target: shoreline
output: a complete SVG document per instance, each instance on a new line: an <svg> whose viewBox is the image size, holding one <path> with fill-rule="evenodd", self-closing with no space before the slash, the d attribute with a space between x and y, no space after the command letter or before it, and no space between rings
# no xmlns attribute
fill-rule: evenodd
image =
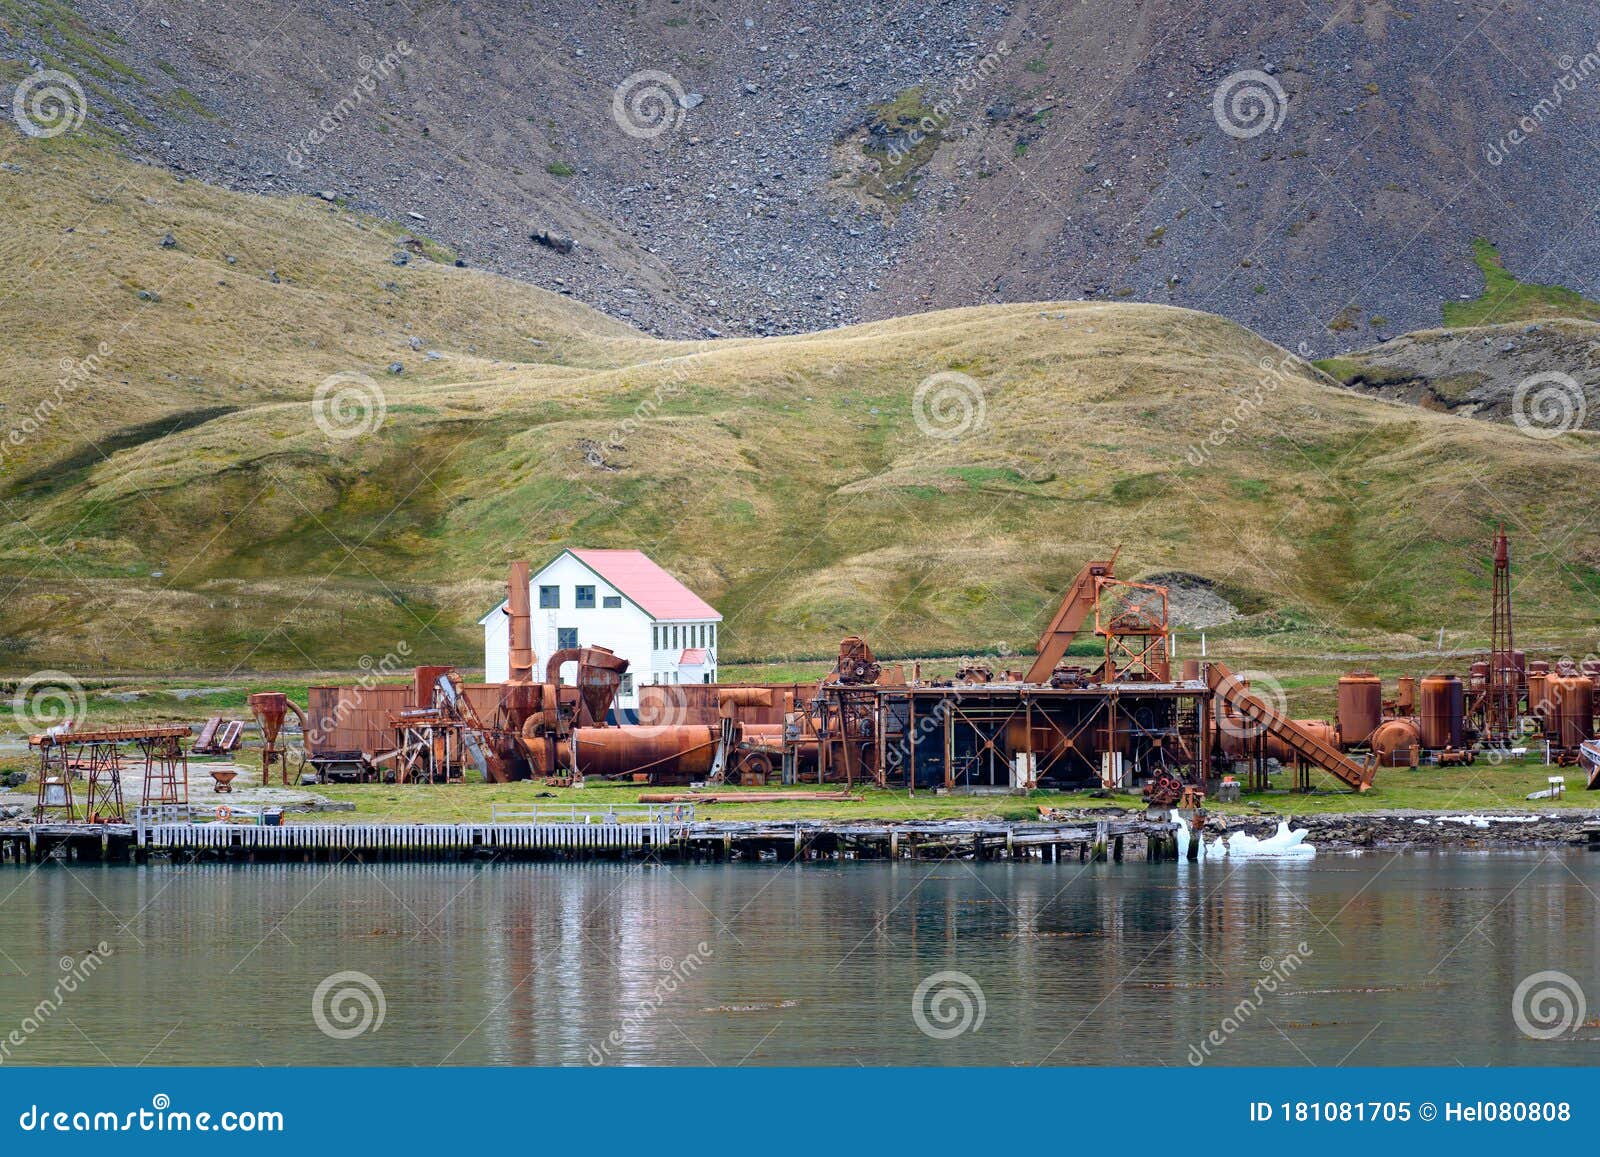
<svg viewBox="0 0 1600 1157"><path fill-rule="evenodd" d="M1292 829L1306 829L1305 841L1322 851L1446 849L1451 850L1507 850L1569 846L1582 847L1589 845L1589 827L1596 814L1584 808L1489 812L1399 810L1391 812L1329 813L1248 816L1210 815L1205 828L1208 841L1230 832L1243 832L1261 838L1276 832L1279 823L1286 820Z"/></svg>
<svg viewBox="0 0 1600 1157"><path fill-rule="evenodd" d="M433 823L391 818L383 822L260 823L210 820L124 824L13 824L0 826L0 862L37 864L53 860L107 862L306 862L362 864L403 861L582 861L664 859L682 862L761 862L782 868L798 861L999 860L1050 862L1115 860L1171 861L1198 853L1166 810L1110 808L1062 809L1028 821L987 818L912 820L765 819L674 821L656 815L647 822L501 822ZM1571 808L1485 813L1408 810L1382 813L1210 814L1204 822L1202 859L1300 857L1308 852L1413 851L1519 851L1562 848L1600 850L1600 817ZM1277 852L1259 847L1278 838Z"/></svg>

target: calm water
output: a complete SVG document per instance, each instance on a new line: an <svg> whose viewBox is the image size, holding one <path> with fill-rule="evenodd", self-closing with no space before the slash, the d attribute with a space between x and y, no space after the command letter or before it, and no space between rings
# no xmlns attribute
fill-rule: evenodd
<svg viewBox="0 0 1600 1157"><path fill-rule="evenodd" d="M1309 864L1073 865L944 864L666 867L60 867L0 871L0 1037L20 1025L26 1038L6 1063L627 1064L1185 1064L1214 1029L1213 1064L1567 1064L1600 1062L1600 1028L1583 1025L1554 1041L1529 1040L1512 1018L1513 992L1526 975L1556 969L1575 978L1600 1016L1600 855L1499 853L1323 856ZM962 972L981 990L982 1024L945 1040L921 1031L912 1010L919 983L940 972ZM313 1001L325 977L361 972L382 991L382 1025L340 1040L319 1029ZM931 981L924 1021L936 1032L976 1019L979 999L959 976ZM23 1022L71 963L104 939L114 953L34 1029ZM361 1028L361 1001L367 980L345 977L325 985L322 1020L334 1031ZM1260 1000L1232 1033L1223 1022L1252 992Z"/></svg>

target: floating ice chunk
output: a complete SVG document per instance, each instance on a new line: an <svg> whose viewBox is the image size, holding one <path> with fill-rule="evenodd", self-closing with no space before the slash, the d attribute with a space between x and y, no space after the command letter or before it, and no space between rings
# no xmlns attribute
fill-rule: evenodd
<svg viewBox="0 0 1600 1157"><path fill-rule="evenodd" d="M1304 841L1309 832L1305 829L1291 830L1287 821L1281 821L1274 835L1262 839L1243 832L1231 832L1208 843L1202 839L1199 851L1199 858L1259 859L1274 858L1310 858L1316 855L1315 846ZM1180 859L1187 857L1191 835L1187 823L1181 821L1176 811L1169 813L1171 819L1178 822L1177 838Z"/></svg>

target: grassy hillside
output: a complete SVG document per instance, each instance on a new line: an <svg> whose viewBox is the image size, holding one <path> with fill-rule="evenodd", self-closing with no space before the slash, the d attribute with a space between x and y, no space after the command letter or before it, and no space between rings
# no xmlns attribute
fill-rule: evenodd
<svg viewBox="0 0 1600 1157"><path fill-rule="evenodd" d="M769 661L825 653L849 630L890 654L1025 651L1083 559L1123 542L1124 574L1183 571L1206 578L1244 617L1211 633L1255 650L1417 649L1478 639L1487 613L1486 541L1501 520L1517 537L1523 631L1563 642L1583 639L1600 620L1593 592L1600 537L1588 523L1595 440L1583 432L1538 442L1512 430L1354 395L1249 331L1210 315L1158 306L1095 303L983 306L793 337L690 343L657 342L559 296L456 266L429 240L321 201L237 196L84 147L5 138L0 255L14 274L0 290L1 440L0 663L6 669L309 669L374 661L403 647L409 661L471 659L480 645L474 619L499 597L506 561L578 544L645 548L725 612L724 656ZM368 404L345 413L314 401L330 375Z"/></svg>
<svg viewBox="0 0 1600 1157"><path fill-rule="evenodd" d="M1451 327L1471 327L1558 318L1600 320L1600 304L1565 286L1541 284L1523 281L1506 269L1498 250L1489 240L1478 238L1473 245L1474 262L1485 278L1481 295L1470 300L1445 302L1442 308L1444 325Z"/></svg>

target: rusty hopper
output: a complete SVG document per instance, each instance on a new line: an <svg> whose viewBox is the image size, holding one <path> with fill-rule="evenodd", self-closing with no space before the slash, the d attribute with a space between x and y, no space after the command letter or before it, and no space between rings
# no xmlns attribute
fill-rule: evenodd
<svg viewBox="0 0 1600 1157"><path fill-rule="evenodd" d="M292 711L304 732L307 727L306 715L282 692L263 692L250 695L247 702L261 730L263 741L262 764L262 785L270 783L273 766L279 767L283 784L289 785L288 750L279 747L278 743L287 714Z"/></svg>

